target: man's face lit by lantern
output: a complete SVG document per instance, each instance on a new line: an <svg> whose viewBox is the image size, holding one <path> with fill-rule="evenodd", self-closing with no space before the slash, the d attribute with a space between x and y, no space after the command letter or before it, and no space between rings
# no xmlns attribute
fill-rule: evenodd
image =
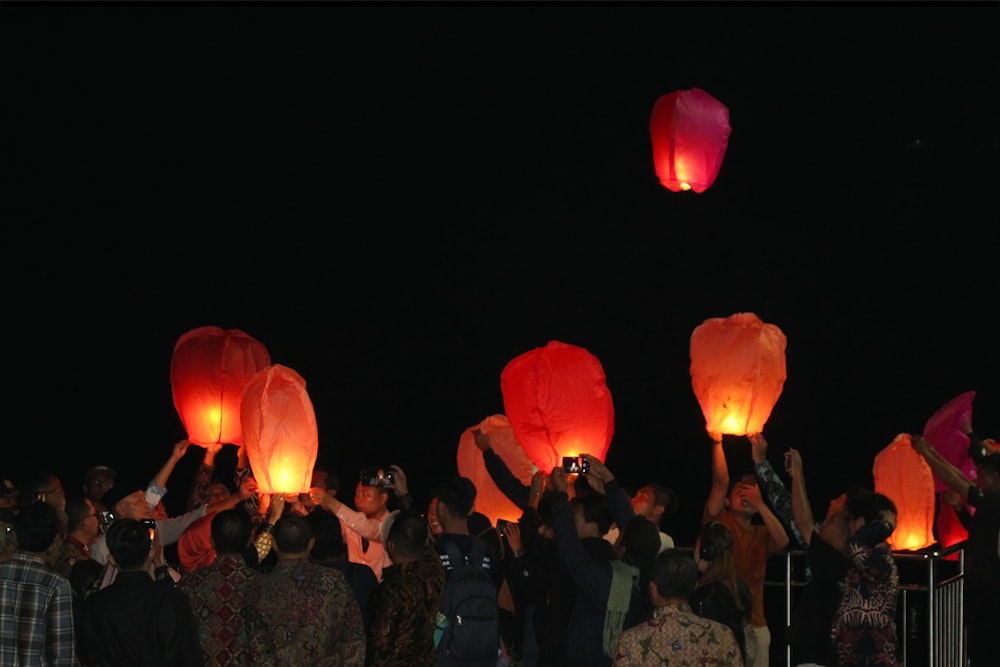
<svg viewBox="0 0 1000 667"><path fill-rule="evenodd" d="M117 503L112 510L118 518L129 518L137 520L145 518L154 518L146 500L144 491L138 490L121 499Z"/></svg>
<svg viewBox="0 0 1000 667"><path fill-rule="evenodd" d="M748 516L752 516L758 512L754 500L759 497L760 493L755 476L752 474L744 474L732 484L730 490L727 500L728 509L736 513Z"/></svg>
<svg viewBox="0 0 1000 667"><path fill-rule="evenodd" d="M354 502L356 510L363 513L369 518L377 518L387 511L388 493L384 488L373 486L365 486L359 482L356 487Z"/></svg>

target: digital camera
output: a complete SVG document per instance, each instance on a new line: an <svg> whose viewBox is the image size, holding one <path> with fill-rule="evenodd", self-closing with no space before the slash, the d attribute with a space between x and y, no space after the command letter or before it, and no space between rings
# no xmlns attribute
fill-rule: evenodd
<svg viewBox="0 0 1000 667"><path fill-rule="evenodd" d="M367 466L362 468L360 476L361 484L365 486L373 486L390 488L394 487L394 479L392 470L388 466L380 467Z"/></svg>
<svg viewBox="0 0 1000 667"><path fill-rule="evenodd" d="M575 457L563 457L563 470L568 473L585 474L589 472L589 461L580 455Z"/></svg>

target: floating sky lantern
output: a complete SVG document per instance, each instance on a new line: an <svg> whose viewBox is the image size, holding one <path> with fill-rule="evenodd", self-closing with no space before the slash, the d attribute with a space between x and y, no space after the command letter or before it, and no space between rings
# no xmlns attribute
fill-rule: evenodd
<svg viewBox="0 0 1000 667"><path fill-rule="evenodd" d="M896 528L887 540L894 550L917 550L925 548L935 543L933 527L935 510L935 499L933 475L929 465L912 447L910 434L901 433L875 457L873 469L875 491L892 499L897 509Z"/></svg>
<svg viewBox="0 0 1000 667"><path fill-rule="evenodd" d="M654 105L649 124L655 171L662 185L673 192L691 190L701 194L715 181L723 160L731 131L728 108L705 91L698 88L686 90L680 90L661 96Z"/></svg>
<svg viewBox="0 0 1000 667"><path fill-rule="evenodd" d="M969 453L970 440L961 429L964 423L971 423L975 391L968 391L954 397L937 410L928 420L924 428L923 436L941 455L944 459L957 467L971 480L975 480L977 475L974 462ZM968 537L968 532L961 522L954 508L944 500L943 494L938 502L938 511L935 523L939 543L946 548L965 541ZM939 495L949 490L948 485L934 475L935 490ZM966 508L969 513L975 514L975 508L970 506ZM957 559L957 554L952 554L949 559Z"/></svg>
<svg viewBox="0 0 1000 667"><path fill-rule="evenodd" d="M274 365L257 373L246 385L241 410L246 455L260 492L289 494L308 492L318 451L318 430L313 405L308 395L304 379L295 371L285 366Z"/></svg>
<svg viewBox="0 0 1000 667"><path fill-rule="evenodd" d="M607 386L604 370L597 358L584 348L557 341L550 341L546 346L533 349L511 360L501 372L501 390L506 414L517 440L533 463L546 473L562 463L562 458L588 453L603 461L609 448L614 428L614 412L611 394Z"/></svg>
<svg viewBox="0 0 1000 667"><path fill-rule="evenodd" d="M490 518L494 525L499 518L517 522L523 512L497 486L487 470L483 460L483 454L475 443L474 430L478 428L489 437L491 446L495 452L518 481L525 485L530 485L534 471L532 462L514 435L509 421L505 415L491 415L475 426L470 427L464 431L460 438L457 455L457 463L459 474L472 480L477 490L475 510Z"/></svg>
<svg viewBox="0 0 1000 667"><path fill-rule="evenodd" d="M733 435L760 434L782 391L786 375L785 353L786 337L776 325L764 323L754 313L738 313L725 318L710 318L694 329L690 342L691 372L693 389L705 418L707 431Z"/></svg>
<svg viewBox="0 0 1000 667"><path fill-rule="evenodd" d="M270 357L264 345L239 329L224 330L214 326L205 326L188 331L176 341L171 362L170 377L174 404L190 441L198 445L242 443L240 408L245 383L259 371L270 364Z"/></svg>

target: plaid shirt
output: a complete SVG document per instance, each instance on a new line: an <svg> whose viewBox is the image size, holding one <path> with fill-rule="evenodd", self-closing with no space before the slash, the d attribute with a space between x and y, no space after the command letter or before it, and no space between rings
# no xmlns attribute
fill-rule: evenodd
<svg viewBox="0 0 1000 667"><path fill-rule="evenodd" d="M0 665L74 665L74 632L71 588L68 580L48 568L42 558L16 551L8 562L0 563Z"/></svg>

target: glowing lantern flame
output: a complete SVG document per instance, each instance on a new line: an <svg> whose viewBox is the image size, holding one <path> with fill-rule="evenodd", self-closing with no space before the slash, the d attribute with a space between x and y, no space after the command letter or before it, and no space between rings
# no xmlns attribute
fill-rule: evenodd
<svg viewBox="0 0 1000 667"><path fill-rule="evenodd" d="M318 430L313 405L306 391L306 384L302 377L292 369L279 365L273 365L254 376L246 386L241 411L244 430L244 447L260 492L289 494L308 492L318 451Z"/></svg>
<svg viewBox="0 0 1000 667"><path fill-rule="evenodd" d="M705 419L707 431L733 435L760 433L781 394L786 376L785 356L786 338L776 325L763 323L754 313L738 313L726 318L709 318L693 330L690 343L692 385Z"/></svg>
<svg viewBox="0 0 1000 667"><path fill-rule="evenodd" d="M887 540L894 550L918 550L934 544L933 526L935 509L935 499L933 475L929 465L912 447L910 434L901 433L884 449L875 458L873 470L876 491L892 499L898 512L895 530Z"/></svg>
<svg viewBox="0 0 1000 667"><path fill-rule="evenodd" d="M509 362L501 373L501 389L506 414L517 440L535 465L547 472L562 464L562 457L590 453L603 461L609 448L614 428L614 412L611 394L607 386L604 371L598 359L584 348L552 340L545 346L528 351Z"/></svg>
<svg viewBox="0 0 1000 667"><path fill-rule="evenodd" d="M673 192L692 190L701 194L715 181L723 160L731 131L728 108L702 89L694 88L662 95L655 104L650 119L649 129L653 148L654 167L661 184Z"/></svg>
<svg viewBox="0 0 1000 667"><path fill-rule="evenodd" d="M505 415L491 415L476 426L470 427L464 431L460 439L457 455L457 462L459 474L472 480L477 490L475 510L490 518L495 525L497 519L518 521L523 511L516 505L496 486L483 461L483 455L476 445L473 431L477 428L489 437L493 449L513 475L524 485L530 485L533 473L532 462L515 437L509 421Z"/></svg>
<svg viewBox="0 0 1000 667"><path fill-rule="evenodd" d="M211 325L194 329L182 335L176 342L172 356L170 373L173 401L190 441L196 445L221 444L241 444L243 440L240 416L240 407L245 384L256 373L270 364L270 357L263 344L238 329L225 330Z"/></svg>

